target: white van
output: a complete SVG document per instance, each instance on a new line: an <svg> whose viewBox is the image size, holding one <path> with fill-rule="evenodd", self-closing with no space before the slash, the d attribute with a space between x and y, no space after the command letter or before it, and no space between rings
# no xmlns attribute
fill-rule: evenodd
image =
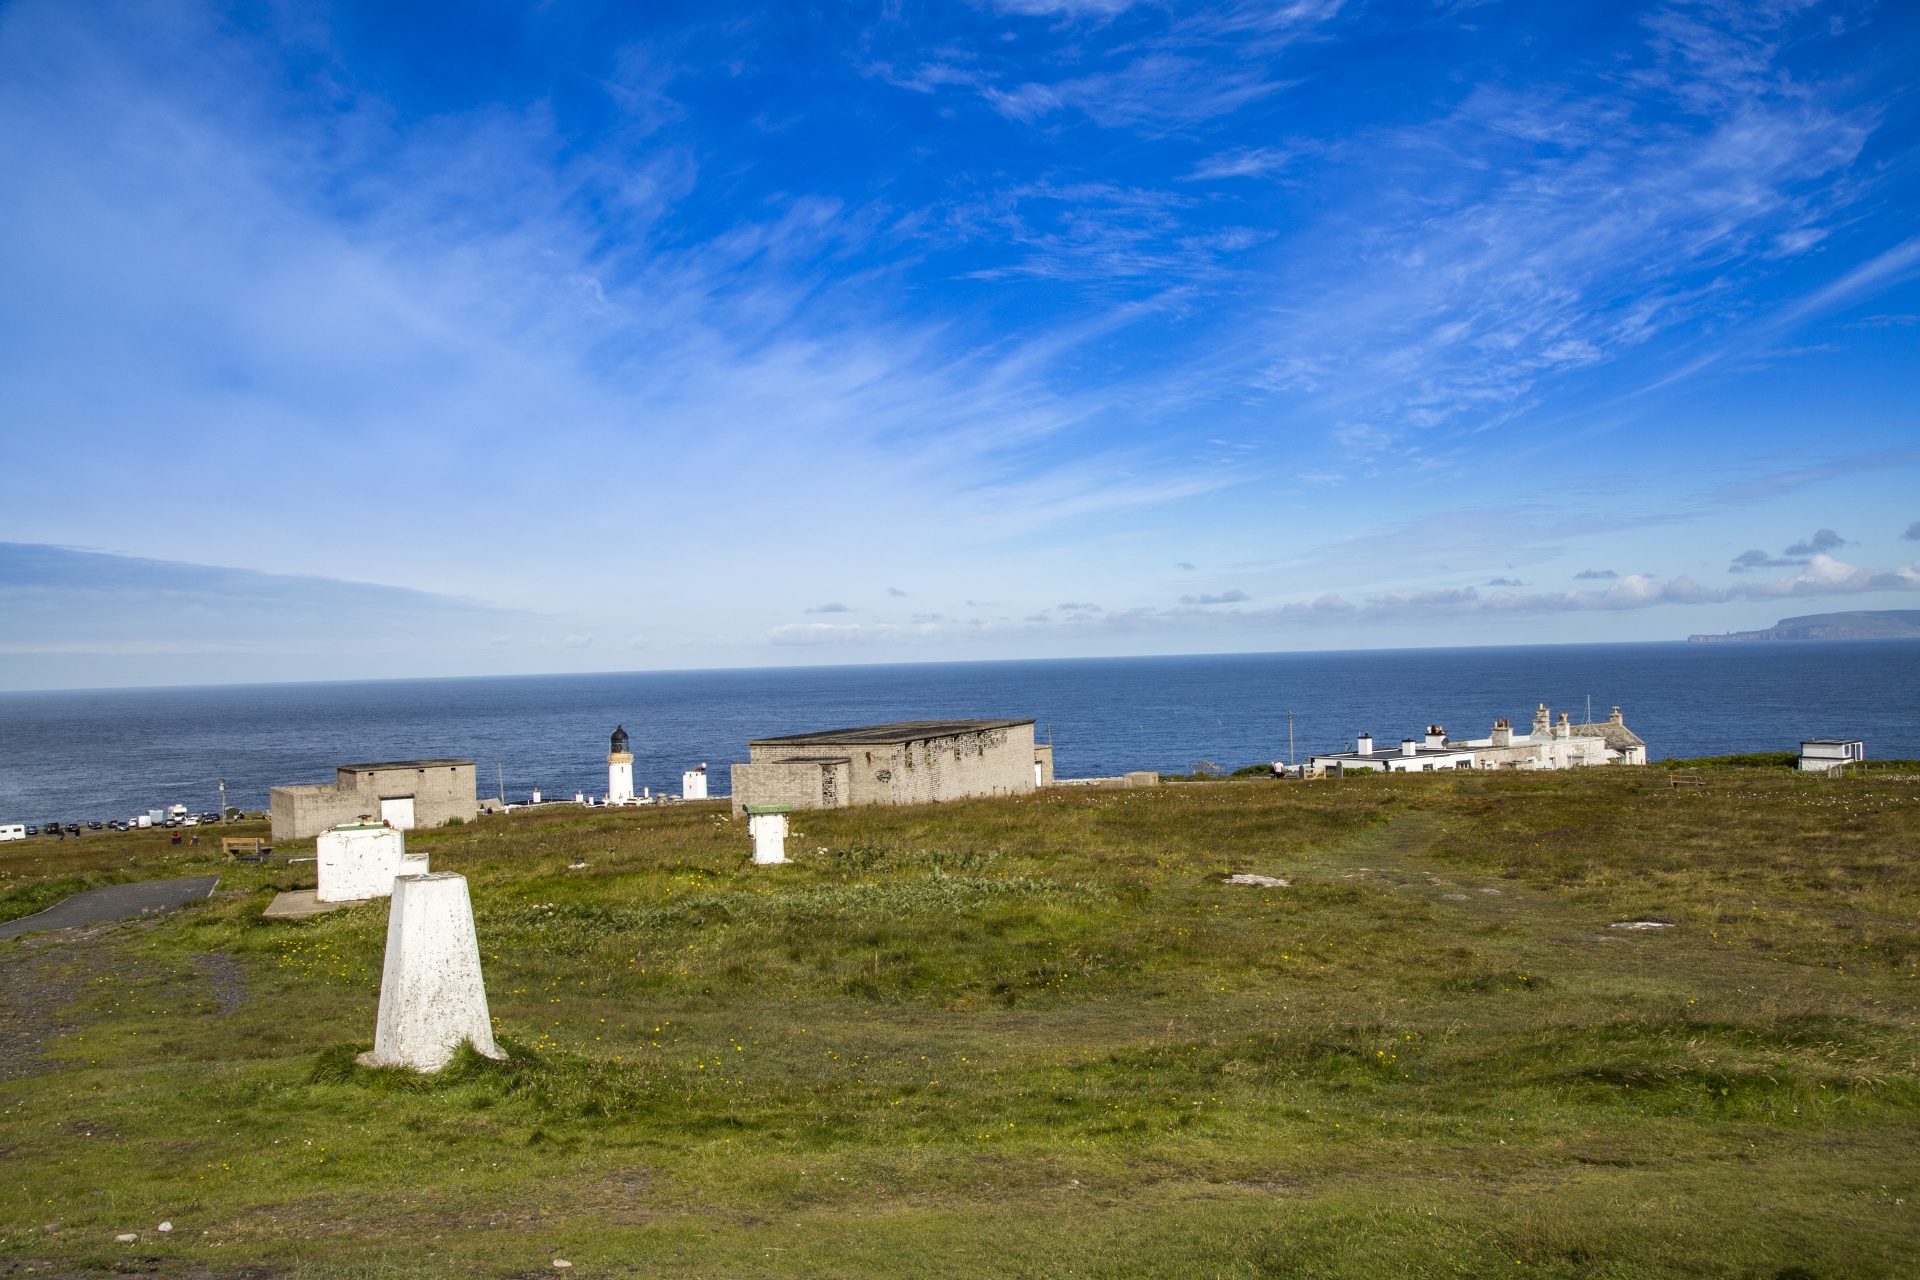
<svg viewBox="0 0 1920 1280"><path fill-rule="evenodd" d="M13 824L0 824L0 841L24 840L26 836L25 824L17 823Z"/></svg>

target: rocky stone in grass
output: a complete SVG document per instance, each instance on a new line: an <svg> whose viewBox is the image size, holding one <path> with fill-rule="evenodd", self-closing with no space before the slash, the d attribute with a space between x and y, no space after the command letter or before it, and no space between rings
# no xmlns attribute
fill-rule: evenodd
<svg viewBox="0 0 1920 1280"><path fill-rule="evenodd" d="M444 1067L462 1042L469 1042L482 1056L505 1058L493 1039L468 886L465 877L450 872L398 877L394 880L374 1049L357 1058L363 1066L406 1067L424 1074Z"/></svg>

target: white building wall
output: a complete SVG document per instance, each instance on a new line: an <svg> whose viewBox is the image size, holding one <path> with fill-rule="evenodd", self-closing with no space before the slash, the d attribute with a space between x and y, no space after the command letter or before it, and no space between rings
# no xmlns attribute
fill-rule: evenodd
<svg viewBox="0 0 1920 1280"><path fill-rule="evenodd" d="M624 805L631 802L635 795L633 786L632 757L630 753L621 752L608 755L609 779L607 797L608 803Z"/></svg>
<svg viewBox="0 0 1920 1280"><path fill-rule="evenodd" d="M358 901L391 895L396 876L410 873L423 874L428 871L427 854L406 854L402 831L382 825L346 825L321 834L316 840L318 883L316 898L324 902Z"/></svg>

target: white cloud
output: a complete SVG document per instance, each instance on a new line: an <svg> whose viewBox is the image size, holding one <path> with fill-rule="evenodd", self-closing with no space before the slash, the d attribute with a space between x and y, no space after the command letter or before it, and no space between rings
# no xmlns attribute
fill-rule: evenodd
<svg viewBox="0 0 1920 1280"><path fill-rule="evenodd" d="M1280 148L1256 147L1218 153L1200 162L1188 176L1191 181L1230 177L1245 177L1260 176L1283 167L1295 157L1296 152Z"/></svg>

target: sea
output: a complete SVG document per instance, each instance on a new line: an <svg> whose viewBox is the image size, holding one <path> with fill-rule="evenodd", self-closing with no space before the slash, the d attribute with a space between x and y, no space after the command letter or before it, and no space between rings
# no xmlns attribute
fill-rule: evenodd
<svg viewBox="0 0 1920 1280"><path fill-rule="evenodd" d="M617 725L629 732L637 786L677 795L683 771L706 762L714 796L727 793L729 764L746 758L748 739L907 719L1034 717L1038 739L1053 741L1058 777L1099 776L1140 769L1189 774L1206 763L1226 770L1340 748L1364 730L1386 745L1442 724L1453 737L1483 737L1501 716L1524 732L1540 702L1581 722L1619 707L1655 759L1794 749L1804 737L1862 737L1872 758L1920 758L1920 641L1896 640L1727 644L1658 643L1072 659L0 693L0 822L107 821L177 802L196 812L217 809L221 778L230 804L265 809L271 785L332 781L336 764L447 757L475 760L482 796L503 793L509 800L605 792L608 738Z"/></svg>

